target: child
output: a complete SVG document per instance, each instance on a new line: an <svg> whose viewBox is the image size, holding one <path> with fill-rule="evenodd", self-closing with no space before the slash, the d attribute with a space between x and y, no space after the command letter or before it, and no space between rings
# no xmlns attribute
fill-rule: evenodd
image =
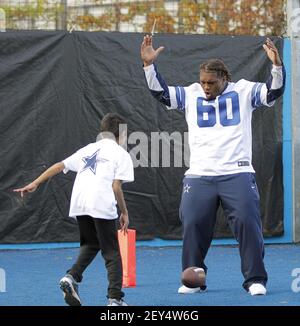
<svg viewBox="0 0 300 326"><path fill-rule="evenodd" d="M61 162L54 164L36 179L25 187L13 190L21 193L22 198L26 192L34 192L41 183L62 171L66 173L70 170L77 173L72 192L69 216L77 219L80 236L80 252L76 262L60 281L60 287L64 293L64 300L71 306L80 306L81 302L78 293L78 287L77 282L81 282L83 272L93 260L100 250L104 259L109 281L108 290L108 306L128 306L122 299L125 294L121 291L122 285L122 265L118 242L116 219L118 218L116 204L116 200L121 213L119 220L122 232L127 232L129 222L128 213L122 191L122 182L134 182L133 164L130 156L120 145L125 141L124 136L119 134L119 126L126 123L118 114L110 113L102 118L100 129L102 138L98 141L90 144L80 149L72 155Z"/></svg>

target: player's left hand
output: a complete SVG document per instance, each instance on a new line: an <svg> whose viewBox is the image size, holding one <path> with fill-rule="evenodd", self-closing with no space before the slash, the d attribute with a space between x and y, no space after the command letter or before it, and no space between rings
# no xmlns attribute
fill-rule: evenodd
<svg viewBox="0 0 300 326"><path fill-rule="evenodd" d="M267 54L269 58L275 66L282 66L282 62L279 54L277 49L274 44L271 40L272 39L267 38L267 39L263 47Z"/></svg>
<svg viewBox="0 0 300 326"><path fill-rule="evenodd" d="M127 233L129 222L129 220L128 213L121 213L119 220L120 226L121 226L121 230L124 234Z"/></svg>

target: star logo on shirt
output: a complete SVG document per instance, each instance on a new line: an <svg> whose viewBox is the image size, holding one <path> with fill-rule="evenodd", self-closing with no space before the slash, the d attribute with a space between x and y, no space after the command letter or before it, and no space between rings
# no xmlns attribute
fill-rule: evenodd
<svg viewBox="0 0 300 326"><path fill-rule="evenodd" d="M83 157L82 160L84 161L85 165L82 170L81 172L85 171L87 169L91 170L94 174L96 174L97 162L97 156L99 151L98 149L95 153L90 156Z"/></svg>
<svg viewBox="0 0 300 326"><path fill-rule="evenodd" d="M189 191L191 187L191 186L187 184L187 185L184 186L184 193L189 193Z"/></svg>

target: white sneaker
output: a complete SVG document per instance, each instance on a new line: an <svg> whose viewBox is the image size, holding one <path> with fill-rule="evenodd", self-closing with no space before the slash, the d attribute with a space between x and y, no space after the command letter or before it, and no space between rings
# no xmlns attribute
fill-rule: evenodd
<svg viewBox="0 0 300 326"><path fill-rule="evenodd" d="M260 283L253 283L249 288L249 292L252 296L259 295L266 295L267 290L266 289L264 285Z"/></svg>
<svg viewBox="0 0 300 326"><path fill-rule="evenodd" d="M118 299L113 299L109 298L109 300L107 306L128 306L128 304L124 301L122 300L124 299L116 300Z"/></svg>
<svg viewBox="0 0 300 326"><path fill-rule="evenodd" d="M67 304L71 306L81 306L81 302L78 291L78 284L70 274L66 274L60 281L59 283L60 287L63 292L64 296L64 299Z"/></svg>
<svg viewBox="0 0 300 326"><path fill-rule="evenodd" d="M191 294L195 293L204 292L206 290L206 286L193 288L185 287L187 286L183 285L179 287L178 292L180 294Z"/></svg>

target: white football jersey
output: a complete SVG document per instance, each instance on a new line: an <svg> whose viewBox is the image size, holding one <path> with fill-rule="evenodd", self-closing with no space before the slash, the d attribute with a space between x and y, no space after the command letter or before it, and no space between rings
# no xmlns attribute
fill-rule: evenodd
<svg viewBox="0 0 300 326"><path fill-rule="evenodd" d="M207 100L204 91L199 83L195 83L187 87L175 86L167 86L155 65L144 67L147 82L152 95L162 102L170 109L178 109L185 112L185 117L188 125L190 154L190 167L186 174L211 176L224 175L245 172L254 172L252 165L252 138L251 123L252 111L256 108L262 106L270 106L274 104L274 100L282 94L284 86L284 68L273 66L271 78L267 84L251 82L243 79L235 83L229 82L224 92L213 100Z"/></svg>
<svg viewBox="0 0 300 326"><path fill-rule="evenodd" d="M112 187L113 180L121 180L124 182L130 182L134 181L134 173L132 160L128 152L127 152L113 140L105 138L82 148L63 161L65 166L64 173L66 173L70 170L77 173L72 192L69 215L72 217L83 215L88 215L95 218L108 219L115 219L119 216L117 214L116 201Z"/></svg>

